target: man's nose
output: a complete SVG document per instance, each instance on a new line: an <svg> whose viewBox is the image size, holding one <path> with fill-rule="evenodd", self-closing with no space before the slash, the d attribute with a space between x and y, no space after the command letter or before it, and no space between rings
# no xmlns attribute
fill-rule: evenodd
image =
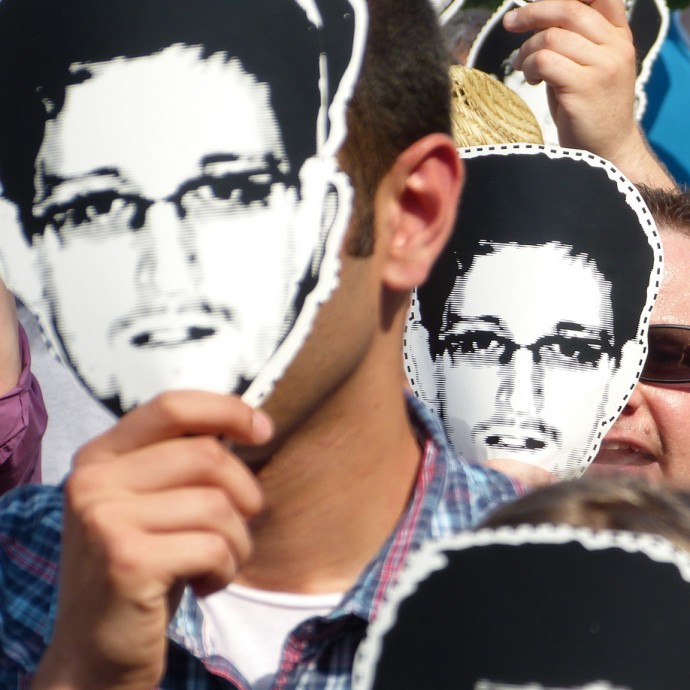
<svg viewBox="0 0 690 690"><path fill-rule="evenodd" d="M177 207L173 202L162 200L153 203L147 210L143 227L136 232L134 241L139 243L139 261L136 274L137 284L143 287L152 288L168 294L185 291L196 279L196 258L194 250L194 240L180 217Z"/></svg>
<svg viewBox="0 0 690 690"><path fill-rule="evenodd" d="M502 402L514 413L523 416L530 416L541 409L543 400L542 379L539 365L535 363L533 353L525 348L520 348L514 352L510 362L504 365L505 371L502 378L500 396Z"/></svg>
<svg viewBox="0 0 690 690"><path fill-rule="evenodd" d="M645 391L649 391L649 384L642 382L638 382L635 386L622 411L621 416L630 416L636 413L645 403Z"/></svg>

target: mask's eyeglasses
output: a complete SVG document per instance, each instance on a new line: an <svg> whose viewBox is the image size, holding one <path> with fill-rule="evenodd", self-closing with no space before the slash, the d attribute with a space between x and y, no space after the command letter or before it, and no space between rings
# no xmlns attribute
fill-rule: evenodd
<svg viewBox="0 0 690 690"><path fill-rule="evenodd" d="M647 357L639 380L648 382L665 383L690 383L690 325L650 325L648 335L648 348Z"/></svg>

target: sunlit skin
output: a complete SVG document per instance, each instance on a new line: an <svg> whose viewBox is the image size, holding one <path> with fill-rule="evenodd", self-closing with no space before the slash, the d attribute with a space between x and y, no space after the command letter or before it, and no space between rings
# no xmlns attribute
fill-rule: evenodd
<svg viewBox="0 0 690 690"><path fill-rule="evenodd" d="M690 384L661 384L640 382L636 387L622 413L607 434L593 465L588 470L587 474L608 474L621 471L639 474L653 480L664 479L685 487L690 487ZM690 324L690 285L688 279L688 267L690 263L690 238L668 229L661 228L664 257L664 274L659 294L652 313L651 322L655 324Z"/></svg>

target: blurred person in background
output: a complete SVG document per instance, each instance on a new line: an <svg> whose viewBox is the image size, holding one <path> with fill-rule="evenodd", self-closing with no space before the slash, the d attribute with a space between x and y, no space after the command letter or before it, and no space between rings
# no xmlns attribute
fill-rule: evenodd
<svg viewBox="0 0 690 690"><path fill-rule="evenodd" d="M642 188L641 193L655 220L661 237L664 254L664 274L651 317L647 358L640 379L619 417L607 434L588 474L604 474L623 471L642 475L650 479L665 479L682 486L690 485L690 192Z"/></svg>

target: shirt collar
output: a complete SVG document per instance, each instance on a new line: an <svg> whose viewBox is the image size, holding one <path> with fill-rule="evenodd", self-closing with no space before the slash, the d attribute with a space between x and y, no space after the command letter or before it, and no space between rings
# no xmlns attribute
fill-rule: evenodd
<svg viewBox="0 0 690 690"><path fill-rule="evenodd" d="M411 500L398 525L377 555L364 570L357 582L344 597L341 603L327 618L335 620L347 615L353 615L366 621L373 619L383 599L384 593L396 579L410 552L416 550L430 536L432 519L443 496L448 462L452 454L439 420L424 405L411 394L407 393L406 397L411 421L417 435L422 453L420 469ZM202 629L203 615L191 590L187 589L169 629L169 637L200 657L204 657Z"/></svg>
<svg viewBox="0 0 690 690"><path fill-rule="evenodd" d="M409 554L417 549L432 536L431 532L433 519L443 498L448 466L452 453L439 420L412 394L406 393L410 418L417 435L422 454L419 472L410 503L395 529L376 557L364 571L355 585L344 599L340 608L340 613L350 613L368 621L374 618L387 590L396 580Z"/></svg>

